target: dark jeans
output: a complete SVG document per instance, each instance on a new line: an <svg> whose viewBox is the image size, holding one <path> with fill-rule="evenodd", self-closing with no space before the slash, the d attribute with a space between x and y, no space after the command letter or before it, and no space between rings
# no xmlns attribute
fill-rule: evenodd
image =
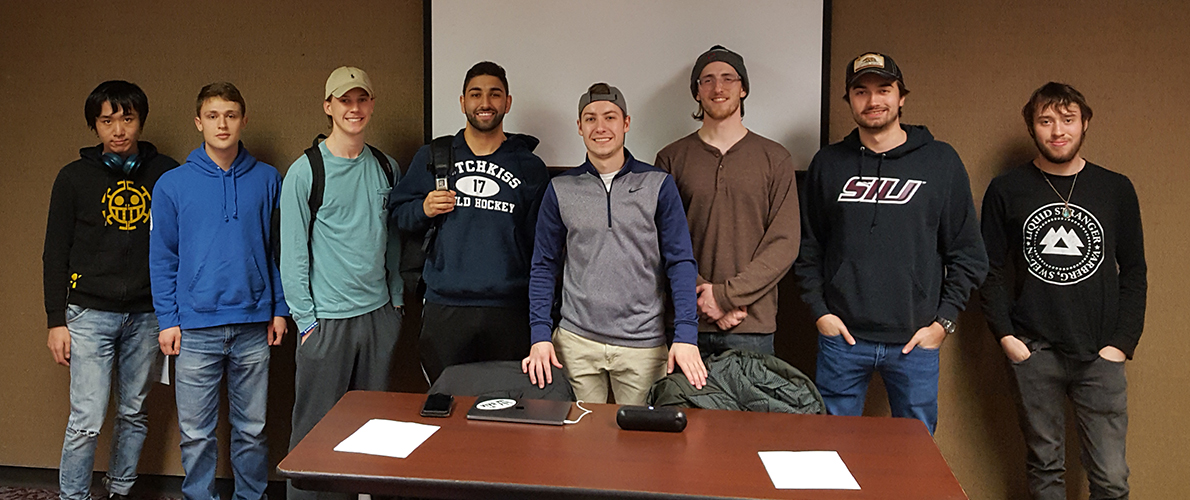
<svg viewBox="0 0 1190 500"><path fill-rule="evenodd" d="M520 361L529 355L530 341L530 331L528 306L498 307L468 306L451 306L427 302L423 308L422 327L418 344L423 369L431 386L447 366L485 361Z"/></svg>
<svg viewBox="0 0 1190 500"><path fill-rule="evenodd" d="M698 332L698 344L701 356L705 357L731 349L742 350L771 355L775 355L774 334L743 334L708 332Z"/></svg>
<svg viewBox="0 0 1190 500"><path fill-rule="evenodd" d="M873 372L879 371L886 388L892 416L900 418L915 418L925 423L930 433L934 433L937 423L939 364L939 350L917 346L907 354L902 354L903 344L878 343L856 338L856 345L848 345L841 335L830 337L819 334L819 347L815 382L831 415L862 416L866 394Z"/></svg>
<svg viewBox="0 0 1190 500"><path fill-rule="evenodd" d="M1029 487L1035 500L1066 499L1066 490L1063 477L1065 470L1065 415L1064 400L1069 399L1073 404L1082 448L1080 457L1090 484L1090 500L1127 499L1129 495L1128 479L1129 471L1126 461L1127 401L1124 363L1098 358L1092 361L1081 361L1067 357L1041 341L1022 339L1030 349L1031 355L1023 361L1012 365L1019 391L1018 406L1021 426L1028 450L1026 464Z"/></svg>
<svg viewBox="0 0 1190 500"><path fill-rule="evenodd" d="M319 319L319 324L296 349L295 389L290 446L291 451L348 390L387 391L391 361L400 332L403 312L387 304L376 310L356 317L341 319ZM292 500L321 499L354 499L356 495L308 491L295 488L290 480L287 489L287 499Z"/></svg>

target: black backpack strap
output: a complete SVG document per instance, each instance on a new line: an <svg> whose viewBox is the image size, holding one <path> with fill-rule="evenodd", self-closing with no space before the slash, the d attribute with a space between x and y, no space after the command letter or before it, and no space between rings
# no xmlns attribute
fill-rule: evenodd
<svg viewBox="0 0 1190 500"><path fill-rule="evenodd" d="M312 232L314 221L317 213L323 202L323 198L325 187L325 170L324 161L319 146L320 141L327 138L324 134L319 134L314 140L312 146L305 150L304 153L307 158L311 168L311 184L308 202L310 213L310 218L309 231Z"/></svg>
<svg viewBox="0 0 1190 500"><path fill-rule="evenodd" d="M440 177L446 178L453 163L453 144L454 136L447 135L434 139L431 143L431 152L427 168L432 176L436 179ZM449 190L449 186L435 186L435 189L445 188Z"/></svg>
<svg viewBox="0 0 1190 500"><path fill-rule="evenodd" d="M395 181L394 170L387 157L381 150L371 145L366 145L371 151L373 155L378 161L385 174L390 187L395 186Z"/></svg>
<svg viewBox="0 0 1190 500"><path fill-rule="evenodd" d="M319 145L320 141L327 137L323 134L319 134L313 141L312 146L303 151L311 167L311 185L308 203L310 214L309 223L307 227L307 250L311 267L313 265L312 236L317 213L322 204L325 187L325 166ZM311 287L311 297L313 291Z"/></svg>
<svg viewBox="0 0 1190 500"><path fill-rule="evenodd" d="M432 177L436 178L447 176L453 163L453 144L454 136L446 135L435 139L431 142L429 160L426 166ZM427 231L422 246L423 253L428 257L432 251L437 233L443 221L443 217L435 217L432 225ZM449 189L449 185L440 187ZM435 189L440 189L436 184Z"/></svg>
<svg viewBox="0 0 1190 500"><path fill-rule="evenodd" d="M319 134L312 142L312 145L303 152L310 165L312 177L310 193L308 197L308 204L310 211L310 222L307 229L308 248L309 252L309 236L312 232L316 213L322 204L325 184L325 170L322 156L318 144L327 137L323 134ZM275 262L279 268L281 264L280 223L280 210L279 206L273 211L272 222L272 247Z"/></svg>

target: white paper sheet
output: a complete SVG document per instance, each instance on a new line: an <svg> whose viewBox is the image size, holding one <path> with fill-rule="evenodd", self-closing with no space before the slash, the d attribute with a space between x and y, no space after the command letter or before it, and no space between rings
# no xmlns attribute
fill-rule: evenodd
<svg viewBox="0 0 1190 500"><path fill-rule="evenodd" d="M441 427L410 422L405 422L377 419L372 419L351 435L336 446L333 451L377 455L398 458L406 458L419 446Z"/></svg>
<svg viewBox="0 0 1190 500"><path fill-rule="evenodd" d="M760 451L758 453L776 489L814 489L859 490L860 487L836 451Z"/></svg>
<svg viewBox="0 0 1190 500"><path fill-rule="evenodd" d="M162 355L158 350L158 359L161 369L160 377L158 381L164 385L171 385L170 372L170 366L174 356L168 356Z"/></svg>

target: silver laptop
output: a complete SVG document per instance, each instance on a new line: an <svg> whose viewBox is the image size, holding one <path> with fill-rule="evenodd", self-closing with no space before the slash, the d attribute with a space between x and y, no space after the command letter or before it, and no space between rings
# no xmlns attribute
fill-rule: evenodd
<svg viewBox="0 0 1190 500"><path fill-rule="evenodd" d="M467 419L474 420L537 424L561 426L568 416L573 402L532 399L490 398L481 396L467 413Z"/></svg>

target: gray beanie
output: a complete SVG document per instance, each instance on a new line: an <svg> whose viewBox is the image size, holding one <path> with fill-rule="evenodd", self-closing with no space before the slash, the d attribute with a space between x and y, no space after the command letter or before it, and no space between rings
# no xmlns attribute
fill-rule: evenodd
<svg viewBox="0 0 1190 500"><path fill-rule="evenodd" d="M693 98L698 96L699 78L703 70L709 63L717 61L725 62L734 68L740 76L742 87L745 92L749 92L749 80L747 72L742 56L720 45L716 45L698 57L692 71L691 76L690 86Z"/></svg>

